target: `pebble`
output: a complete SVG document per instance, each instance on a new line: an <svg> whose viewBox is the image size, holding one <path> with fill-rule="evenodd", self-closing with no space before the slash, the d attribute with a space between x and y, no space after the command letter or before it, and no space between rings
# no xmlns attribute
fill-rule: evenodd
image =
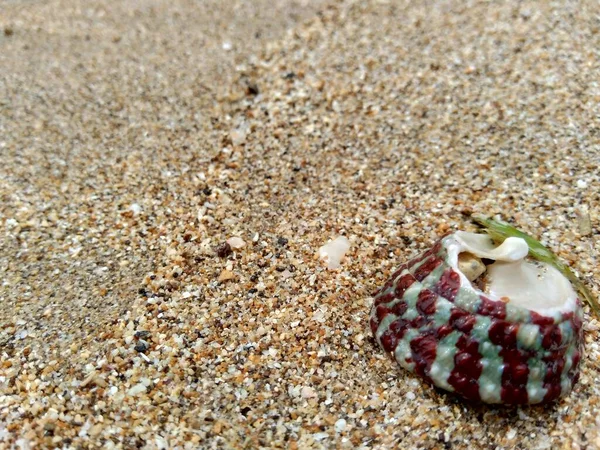
<svg viewBox="0 0 600 450"><path fill-rule="evenodd" d="M335 423L334 427L336 432L338 433L342 433L346 428L347 423L345 419L338 419Z"/></svg>
<svg viewBox="0 0 600 450"><path fill-rule="evenodd" d="M145 393L147 388L146 387L143 383L140 383L133 386L127 391L127 395L130 396L136 396L140 394Z"/></svg>
<svg viewBox="0 0 600 450"><path fill-rule="evenodd" d="M239 249L244 247L245 243L243 239L239 237L231 237L226 241L232 249Z"/></svg>
<svg viewBox="0 0 600 450"><path fill-rule="evenodd" d="M231 280L235 278L235 274L230 270L224 269L220 274L217 280L221 282Z"/></svg>

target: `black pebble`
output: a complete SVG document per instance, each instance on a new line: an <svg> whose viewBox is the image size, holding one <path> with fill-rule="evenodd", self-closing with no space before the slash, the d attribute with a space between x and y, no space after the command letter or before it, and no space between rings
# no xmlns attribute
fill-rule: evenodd
<svg viewBox="0 0 600 450"><path fill-rule="evenodd" d="M232 253L232 250L230 245L226 242L221 244L216 248L216 254L220 257L225 257Z"/></svg>
<svg viewBox="0 0 600 450"><path fill-rule="evenodd" d="M143 353L147 351L148 349L148 344L145 342L141 341L139 342L138 342L134 348L137 352Z"/></svg>
<svg viewBox="0 0 600 450"><path fill-rule="evenodd" d="M146 330L135 331L134 337L138 339L143 339L147 338L151 336L151 332Z"/></svg>

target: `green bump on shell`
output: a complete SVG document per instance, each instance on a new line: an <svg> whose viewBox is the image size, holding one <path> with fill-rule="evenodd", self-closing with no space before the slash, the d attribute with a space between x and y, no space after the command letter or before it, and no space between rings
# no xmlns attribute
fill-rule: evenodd
<svg viewBox="0 0 600 450"><path fill-rule="evenodd" d="M483 401L490 403L499 403L501 400L499 387L502 383L503 359L499 356L500 347L491 343L488 339L488 331L492 321L489 317L477 316L477 320L472 332L472 336L480 342L479 348L479 352L482 356L482 371L479 378L480 394Z"/></svg>
<svg viewBox="0 0 600 450"><path fill-rule="evenodd" d="M378 327L376 336L377 340L381 343L380 341L382 336L388 329L392 322L394 322L397 318L398 317L390 313L383 318Z"/></svg>
<svg viewBox="0 0 600 450"><path fill-rule="evenodd" d="M439 266L430 273L422 282L423 287L427 288L428 289L437 284L446 268L445 268L443 264Z"/></svg>
<svg viewBox="0 0 600 450"><path fill-rule="evenodd" d="M423 288L420 282L414 282L406 291L403 298L406 302L408 306L407 310L403 317L408 320L411 320L417 317L419 314L416 309L416 305L418 298L419 293L422 291Z"/></svg>
<svg viewBox="0 0 600 450"><path fill-rule="evenodd" d="M456 297L454 301L455 305L460 308L469 311L473 311L477 309L477 305L480 303L480 299L478 295L472 290L461 287L458 290Z"/></svg>
<svg viewBox="0 0 600 450"><path fill-rule="evenodd" d="M396 348L394 354L396 360L401 366L410 371L414 371L415 366L414 362L407 362L406 359L412 359L412 351L410 345L410 341L416 337L420 333L416 330L412 329L407 331L403 337L398 343Z"/></svg>
<svg viewBox="0 0 600 450"><path fill-rule="evenodd" d="M436 303L436 311L434 314L434 324L439 327L445 324L449 323L451 315L452 309L452 303L442 297L438 296Z"/></svg>
<svg viewBox="0 0 600 450"><path fill-rule="evenodd" d="M537 350L541 348L541 337L539 331L539 326L534 324L522 324L519 328L517 335L517 341L520 346L524 349L530 349Z"/></svg>
<svg viewBox="0 0 600 450"><path fill-rule="evenodd" d="M517 323L523 322L528 320L529 316L528 311L520 307L515 306L509 302L506 306L506 319L508 322Z"/></svg>
<svg viewBox="0 0 600 450"><path fill-rule="evenodd" d="M454 389L447 381L450 377L451 373L454 368L454 358L458 351L456 344L461 335L459 332L454 331L440 341L437 350L435 359L431 367L429 375L437 385L449 391L454 391Z"/></svg>
<svg viewBox="0 0 600 450"><path fill-rule="evenodd" d="M530 403L540 403L543 399L547 392L547 389L543 387L543 382L545 371L545 364L537 358L530 358L528 362L529 372L528 379L526 387Z"/></svg>

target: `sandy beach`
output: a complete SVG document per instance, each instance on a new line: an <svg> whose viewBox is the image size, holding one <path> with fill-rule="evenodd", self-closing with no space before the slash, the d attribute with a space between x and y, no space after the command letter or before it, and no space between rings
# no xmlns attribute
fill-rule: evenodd
<svg viewBox="0 0 600 450"><path fill-rule="evenodd" d="M597 2L483 2L355 0L157 1L7 0L0 7L0 447L10 449L66 448L165 449L223 448L600 449L600 322L585 305L584 351L579 382L569 396L547 406L513 407L474 405L430 386L401 368L378 347L368 327L371 296L400 264L420 253L449 230L474 230L469 213L496 214L536 237L567 262L596 297L600 297L600 6ZM331 270L315 255L320 247L340 235L352 244L339 270Z"/></svg>

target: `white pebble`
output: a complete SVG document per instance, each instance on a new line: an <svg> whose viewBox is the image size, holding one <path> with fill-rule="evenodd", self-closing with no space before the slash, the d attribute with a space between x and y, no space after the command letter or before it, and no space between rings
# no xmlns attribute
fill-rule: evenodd
<svg viewBox="0 0 600 450"><path fill-rule="evenodd" d="M237 146L243 144L246 140L249 129L249 128L246 123L237 128L231 131L230 136L232 143Z"/></svg>
<svg viewBox="0 0 600 450"><path fill-rule="evenodd" d="M578 180L577 183L577 187L581 189L587 188L587 182L586 182L583 180Z"/></svg>
<svg viewBox="0 0 600 450"><path fill-rule="evenodd" d="M314 398L317 397L317 393L310 387L306 386L302 388L301 392L301 396L306 399L310 398Z"/></svg>
<svg viewBox="0 0 600 450"><path fill-rule="evenodd" d="M516 434L517 434L515 429L511 429L507 432L507 434L506 436L508 440L511 440L515 438Z"/></svg>
<svg viewBox="0 0 600 450"><path fill-rule="evenodd" d="M344 431L347 423L345 419L340 419L336 421L334 427L337 433L340 433Z"/></svg>
<svg viewBox="0 0 600 450"><path fill-rule="evenodd" d="M239 237L231 237L226 241L230 246L233 249L237 249L241 248L245 246L245 243L243 239Z"/></svg>
<svg viewBox="0 0 600 450"><path fill-rule="evenodd" d="M321 433L317 433L313 434L313 436L314 440L319 441L320 441L330 436L326 433L322 432Z"/></svg>
<svg viewBox="0 0 600 450"><path fill-rule="evenodd" d="M334 240L319 248L318 253L320 259L327 261L327 267L331 270L339 268L346 252L350 249L350 241L345 236L339 236Z"/></svg>
<svg viewBox="0 0 600 450"><path fill-rule="evenodd" d="M126 393L130 396L135 396L139 394L147 392L146 391L146 387L143 383L139 383L130 388Z"/></svg>
<svg viewBox="0 0 600 450"><path fill-rule="evenodd" d="M414 400L416 397L414 393L413 392L409 392L404 396L409 400Z"/></svg>

